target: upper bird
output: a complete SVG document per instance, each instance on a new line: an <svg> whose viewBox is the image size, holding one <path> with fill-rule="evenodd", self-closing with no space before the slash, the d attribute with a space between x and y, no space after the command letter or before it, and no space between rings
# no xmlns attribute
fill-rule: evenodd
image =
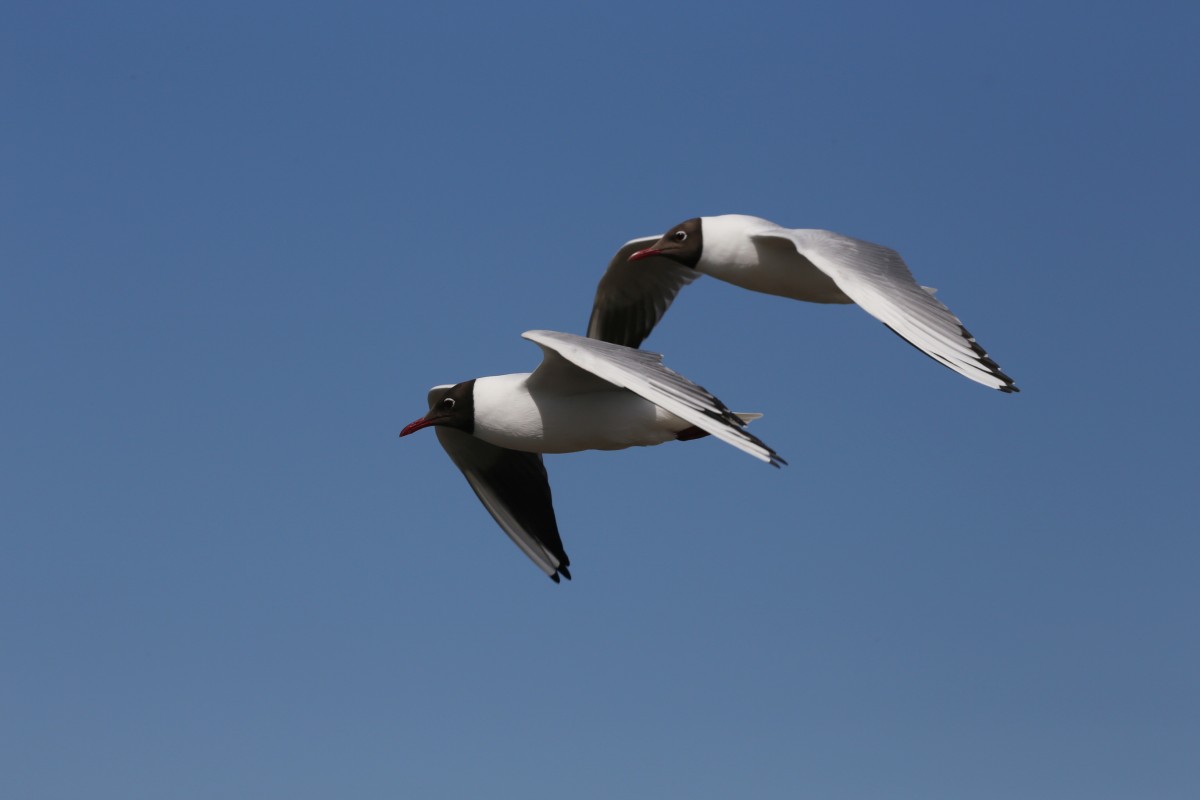
<svg viewBox="0 0 1200 800"><path fill-rule="evenodd" d="M559 535L542 453L561 453L592 449L613 450L698 438L710 434L774 466L786 463L777 453L743 428L759 414L734 414L711 393L662 365L662 355L559 332L529 331L521 335L542 347L543 361L534 372L478 378L453 385L434 386L429 393L430 412L403 428L400 437L434 425L440 442L496 522L533 562L557 583L560 575L570 579L569 562Z"/></svg>
<svg viewBox="0 0 1200 800"><path fill-rule="evenodd" d="M816 303L846 304L855 303L934 360L976 382L1003 392L1019 392L1012 379L993 361L953 313L933 296L934 290L918 285L901 256L892 249L824 230L785 228L767 220L741 214L688 219L658 238L648 236L627 242L614 256L598 286L587 336L636 348L659 321L681 288L703 273L750 290Z"/></svg>

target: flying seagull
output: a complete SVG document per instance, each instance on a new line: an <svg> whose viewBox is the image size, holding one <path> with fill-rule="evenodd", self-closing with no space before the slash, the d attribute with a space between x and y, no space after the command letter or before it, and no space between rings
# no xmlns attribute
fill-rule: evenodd
<svg viewBox="0 0 1200 800"><path fill-rule="evenodd" d="M929 357L975 382L1007 393L1020 391L954 315L929 289L917 283L900 255L892 249L824 230L785 228L767 220L745 214L692 218L670 229L664 236L633 239L617 251L598 286L588 329L589 337L633 347L639 346L661 318L682 287L704 274L753 291L817 303L857 304Z"/></svg>
<svg viewBox="0 0 1200 800"><path fill-rule="evenodd" d="M429 391L429 413L403 428L400 437L434 425L439 441L494 519L519 548L552 580L570 579L569 562L560 538L542 454L648 446L712 435L775 467L786 463L775 451L744 429L747 422L762 415L733 413L711 393L664 366L661 355L565 333L536 330L521 335L543 349L543 361L534 372L483 377L452 385L435 386Z"/></svg>

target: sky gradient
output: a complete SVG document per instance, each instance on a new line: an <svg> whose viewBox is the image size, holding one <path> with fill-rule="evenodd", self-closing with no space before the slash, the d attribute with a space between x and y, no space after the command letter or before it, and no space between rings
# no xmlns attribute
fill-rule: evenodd
<svg viewBox="0 0 1200 800"><path fill-rule="evenodd" d="M1195 344L1200 163L1196 155L1199 9L1181 3L839 4L835 10L789 4L375 4L12 3L1 24L0 345L5 370L0 465L0 795L13 798L638 797L1117 799L1200 797L1200 596ZM896 248L1023 389L1017 396L987 390L927 360L857 308L805 305L702 279L687 289L645 345L738 411L764 412L753 431L791 463L776 471L714 440L546 458L574 581L555 587L497 529L428 431L400 440L431 385L535 368L540 352L519 333L540 328L583 333L601 271L620 244L701 214L752 213L788 226L826 228Z"/></svg>

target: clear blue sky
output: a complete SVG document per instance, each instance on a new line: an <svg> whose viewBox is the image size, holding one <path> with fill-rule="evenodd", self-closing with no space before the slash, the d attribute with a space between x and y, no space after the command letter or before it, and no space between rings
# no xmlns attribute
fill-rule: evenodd
<svg viewBox="0 0 1200 800"><path fill-rule="evenodd" d="M1196 341L1200 9L1187 3L1080 3L598 4L42 3L9 3L0 19L0 351L3 355L0 542L0 793L7 798L933 798L1194 798L1200 795L1200 545ZM583 332L597 278L618 245L695 215L733 212L854 235L898 248L1024 389L1019 396L991 392L931 363L858 309L806 306L703 279L688 289L646 345L738 410L765 412L754 430L791 462L778 472L714 440L546 459L575 581L555 587L495 527L429 433L398 440L433 384L533 368L539 351L518 334L533 327Z"/></svg>

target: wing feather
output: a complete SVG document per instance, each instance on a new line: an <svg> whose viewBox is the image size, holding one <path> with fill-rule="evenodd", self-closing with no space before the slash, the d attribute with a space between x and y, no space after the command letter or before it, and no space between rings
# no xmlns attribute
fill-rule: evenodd
<svg viewBox="0 0 1200 800"><path fill-rule="evenodd" d="M1013 381L974 339L956 316L929 291L918 284L899 253L889 248L822 230L775 228L758 233L754 237L781 239L791 242L799 254L831 278L846 295L900 336L936 361L972 380L1003 392L1019 392Z"/></svg>
<svg viewBox="0 0 1200 800"><path fill-rule="evenodd" d="M547 373L564 370L563 360L616 386L629 390L727 443L776 467L786 463L773 449L745 430L745 423L710 392L664 366L660 354L558 332L540 330L524 332L523 337L537 343L546 352L546 358L529 379L558 380Z"/></svg>
<svg viewBox="0 0 1200 800"><path fill-rule="evenodd" d="M699 276L696 271L661 256L651 256L633 263L627 261L630 255L653 244L659 237L644 237L632 240L621 247L613 257L598 285L587 331L587 337L630 347L638 347L660 320L681 289Z"/></svg>
<svg viewBox="0 0 1200 800"><path fill-rule="evenodd" d="M495 446L456 429L439 426L435 429L437 438L453 462L461 471L483 505L508 536L538 567L557 583L560 576L570 579L569 560L564 550L557 526L547 474L540 454L512 450Z"/></svg>

